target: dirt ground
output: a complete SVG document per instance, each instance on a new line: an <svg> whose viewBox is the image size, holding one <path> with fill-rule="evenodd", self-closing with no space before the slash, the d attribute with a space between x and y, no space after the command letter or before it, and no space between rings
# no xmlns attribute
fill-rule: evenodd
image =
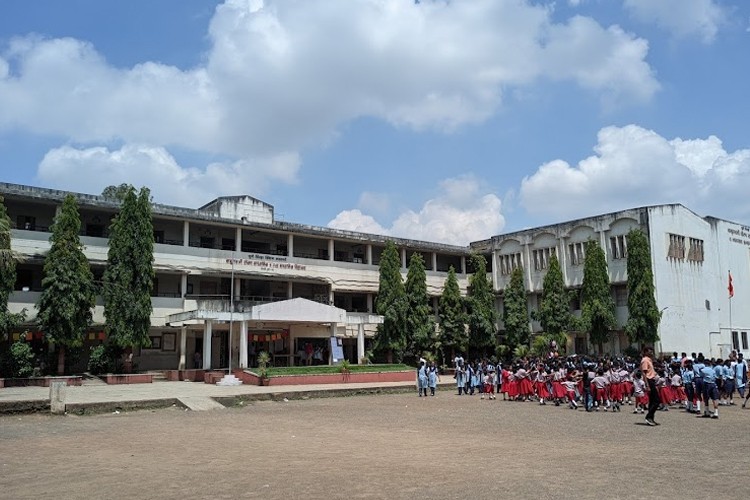
<svg viewBox="0 0 750 500"><path fill-rule="evenodd" d="M446 390L433 399L401 394L254 403L218 411L190 412L180 408L82 417L35 415L0 417L0 498L114 499L349 498L679 498L718 497L737 493L750 469L744 450L750 412L736 407L722 408L720 420L700 419L676 409L656 415L661 427L645 427L643 416L631 414L632 406L619 413L591 413L529 403L480 400L477 396L455 396Z"/></svg>

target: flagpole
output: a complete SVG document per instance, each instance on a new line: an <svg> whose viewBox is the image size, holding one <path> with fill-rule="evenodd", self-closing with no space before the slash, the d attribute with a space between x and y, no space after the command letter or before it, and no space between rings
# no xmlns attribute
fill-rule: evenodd
<svg viewBox="0 0 750 500"><path fill-rule="evenodd" d="M732 284L731 269L728 273L729 279L729 321L730 339L732 339L732 303L732 299L734 294L733 283Z"/></svg>

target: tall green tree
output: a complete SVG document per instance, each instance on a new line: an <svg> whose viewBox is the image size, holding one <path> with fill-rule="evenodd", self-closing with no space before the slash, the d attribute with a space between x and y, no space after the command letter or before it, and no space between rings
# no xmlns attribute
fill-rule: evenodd
<svg viewBox="0 0 750 500"><path fill-rule="evenodd" d="M4 199L0 195L0 340L2 340L14 326L18 325L25 317L25 313L15 314L9 312L8 307L9 296L14 289L16 282L16 265L18 257L13 251L11 247L11 222L6 210L4 203Z"/></svg>
<svg viewBox="0 0 750 500"><path fill-rule="evenodd" d="M129 353L129 348L150 345L149 335L150 317L152 311L151 294L154 276L153 263L153 229L151 209L150 191L143 187L137 195L132 185L125 194L121 208L111 225L107 267L104 274L103 295L106 320L106 329L109 340Z"/></svg>
<svg viewBox="0 0 750 500"><path fill-rule="evenodd" d="M467 301L469 337L469 349L478 354L485 354L489 351L494 351L495 344L496 322L495 298L491 282L487 279L486 261L483 255L473 253L470 257L470 265L474 272L469 278L469 291Z"/></svg>
<svg viewBox="0 0 750 500"><path fill-rule="evenodd" d="M132 185L125 183L118 185L110 185L105 188L102 192L102 196L105 198L121 202L125 199L129 190L134 189Z"/></svg>
<svg viewBox="0 0 750 500"><path fill-rule="evenodd" d="M570 299L569 294L566 290L559 262L555 253L550 256L549 266L544 278L540 308L533 317L540 322L543 332L551 339L564 346L565 335L572 326L574 321L570 309Z"/></svg>
<svg viewBox="0 0 750 500"><path fill-rule="evenodd" d="M584 274L581 291L581 321L583 328L589 332L590 340L598 346L599 353L603 353L603 343L609 340L612 330L616 325L615 305L611 294L607 263L604 252L596 241L590 240L586 246L586 253L584 263Z"/></svg>
<svg viewBox="0 0 750 500"><path fill-rule="evenodd" d="M656 305L654 282L649 244L646 236L640 229L632 229L627 236L627 246L628 304L629 316L625 328L631 343L638 344L653 343L658 340L658 332L661 314Z"/></svg>
<svg viewBox="0 0 750 500"><path fill-rule="evenodd" d="M425 351L433 351L434 330L434 319L429 296L427 292L427 280L423 256L418 251L410 257L405 286L405 291L407 302L407 312L405 317L409 351L417 358Z"/></svg>
<svg viewBox="0 0 750 500"><path fill-rule="evenodd" d="M439 303L440 340L444 355L443 359L453 360L457 353L466 351L468 344L468 337L466 327L467 318L464 309L464 301L461 295L459 286L454 267L450 266Z"/></svg>
<svg viewBox="0 0 750 500"><path fill-rule="evenodd" d="M93 275L79 238L81 226L77 202L73 195L67 195L62 204L61 210L55 218L50 239L51 247L44 261L44 277L42 281L42 292L37 306L39 323L47 335L58 347L58 359L57 374L64 375L66 350L80 347L83 343L86 327L90 324L96 295L93 283Z"/></svg>
<svg viewBox="0 0 750 500"><path fill-rule="evenodd" d="M521 267L516 267L511 274L511 278L504 291L503 300L503 319L505 330L506 344L511 352L520 346L529 347L530 333L529 316L526 290L524 285L523 270Z"/></svg>
<svg viewBox="0 0 750 500"><path fill-rule="evenodd" d="M375 348L377 352L385 353L387 362L392 363L395 357L400 361L407 342L405 317L408 309L408 304L401 272L401 261L398 249L393 241L388 241L381 257L379 269L379 287L376 305L376 312L384 317L384 322L378 326L377 334L375 340Z"/></svg>

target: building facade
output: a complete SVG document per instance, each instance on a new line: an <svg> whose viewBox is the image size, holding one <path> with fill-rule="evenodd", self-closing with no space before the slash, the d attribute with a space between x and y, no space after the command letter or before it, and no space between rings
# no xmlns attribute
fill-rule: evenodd
<svg viewBox="0 0 750 500"><path fill-rule="evenodd" d="M725 357L733 350L749 354L750 311L744 306L750 296L750 227L711 217L701 217L678 203L638 208L495 236L490 239L470 244L474 251L492 254L493 284L498 297L498 309L502 313L502 294L515 267L523 267L529 310L537 309L541 298L542 284L551 253L558 257L566 286L571 290L579 290L582 285L586 243L590 240L598 241L606 255L618 326L604 350L608 352L621 352L630 344L623 330L628 317L627 298L627 233L632 229L641 229L649 238L657 306L662 313L657 350L664 352L703 352L706 356ZM594 351L584 331L570 334L568 350L580 353ZM580 314L580 302L574 298L570 306L575 314ZM733 278L733 296L730 300L728 288L730 271ZM542 330L538 322L532 322L530 328L535 332Z"/></svg>
<svg viewBox="0 0 750 500"><path fill-rule="evenodd" d="M349 361L359 363L382 318L375 314L374 305L378 288L380 258L387 241L392 239L400 250L404 277L411 254L421 253L425 261L428 291L435 310L450 266L456 270L462 294L466 294L468 283L467 257L474 251L486 256L501 319L503 294L514 268L523 267L529 310L538 309L544 276L552 253L558 256L567 288L574 291L582 286L586 243L593 238L605 250L618 324L604 350L619 353L630 345L623 328L627 320L627 232L636 227L645 232L650 242L657 305L662 313L658 351L701 352L709 356L725 356L733 349L749 355L750 311L743 307L750 295L750 228L734 222L698 215L679 204L648 206L495 236L463 247L331 229L276 220L273 206L248 196L221 197L197 209L153 204L155 282L152 294L151 347L136 351L134 360L140 369L217 368L253 366L255 354L263 350L273 353L275 364L296 365L308 348L320 353L318 362L329 363L333 338ZM9 342L25 334L29 340L42 342L43 334L35 326L35 305L40 296L44 256L50 247L50 226L67 192L12 184L0 184L0 191L12 222L11 247L22 258L17 267L17 282L8 306L13 313L27 309L27 325L10 335ZM118 211L118 202L103 197L76 193L82 224L81 239L96 279L101 280L107 259L109 224ZM100 298L94 310L94 322L86 337L86 349L105 341L103 305ZM584 331L570 334L568 352L593 352ZM728 276L733 276L734 297L728 297ZM579 300L571 300L573 314L580 314ZM540 324L531 321L531 331L540 332Z"/></svg>
<svg viewBox="0 0 750 500"><path fill-rule="evenodd" d="M462 294L466 292L468 248L315 227L275 220L273 206L248 196L222 197L198 209L153 204L155 281L152 294L151 347L135 351L134 361L139 369L218 368L252 366L255 353L265 350L273 354L275 364L297 364L306 348L314 348L317 362L328 363L334 337L349 362L360 361L381 317L374 314L374 303L379 284L379 262L387 240L393 240L400 250L404 277L411 254L421 253L425 262L428 292L435 308L450 267L456 270ZM44 257L50 246L50 226L67 192L12 184L0 184L0 191L12 223L11 248L22 258L17 267L17 282L8 304L12 313L27 309L27 325L11 335L10 342L24 334L32 341L42 341L43 333L35 329L35 305L40 297ZM101 280L107 259L109 224L118 211L118 202L103 197L76 193L82 224L81 240L96 280ZM101 298L94 309L94 324L86 336L85 350L104 341L105 318Z"/></svg>

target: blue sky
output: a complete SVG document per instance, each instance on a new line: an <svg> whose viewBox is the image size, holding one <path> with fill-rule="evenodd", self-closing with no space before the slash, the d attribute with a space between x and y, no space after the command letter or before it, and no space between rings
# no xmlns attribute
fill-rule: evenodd
<svg viewBox="0 0 750 500"><path fill-rule="evenodd" d="M699 213L744 222L750 221L750 4L739 0L466 0L462 1L358 0L130 0L124 3L87 0L3 0L0 13L0 181L94 193L122 181L151 188L156 202L197 207L220 195L249 194L274 205L280 220L460 244L517 229L648 204L681 202Z"/></svg>

